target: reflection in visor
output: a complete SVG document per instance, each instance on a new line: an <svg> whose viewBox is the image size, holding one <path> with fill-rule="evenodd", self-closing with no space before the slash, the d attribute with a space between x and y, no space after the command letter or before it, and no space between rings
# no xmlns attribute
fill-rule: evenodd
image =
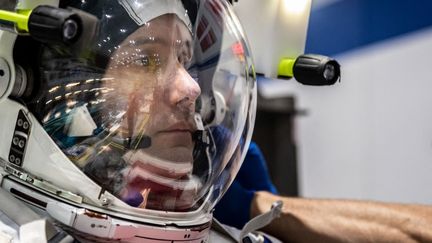
<svg viewBox="0 0 432 243"><path fill-rule="evenodd" d="M149 156L141 152L142 153L135 153L129 160L134 161L125 177L127 184L120 194L122 199L127 203L132 206L144 208L159 209L167 209L178 210L189 209L193 203L201 184L198 178L191 174L192 168L192 164L188 163L177 164L164 161L153 158L149 158Z"/></svg>
<svg viewBox="0 0 432 243"><path fill-rule="evenodd" d="M175 15L164 15L139 28L120 44L118 49L114 52L108 65L105 76L117 81L109 84L106 88L113 89L106 97L112 107L119 106L112 110L126 110L120 124L112 134L124 141L124 153L121 157L125 165L120 176L123 185L115 192L122 200L132 206L152 209L175 210L181 210L190 209L196 201L196 195L202 184L199 177L192 175L193 167L193 150L195 145L193 134L198 130L194 120L195 110L195 102L201 91L197 83L187 72L185 68L192 55L191 45L192 37L185 25ZM173 34L166 35L168 29L174 29Z"/></svg>
<svg viewBox="0 0 432 243"><path fill-rule="evenodd" d="M221 196L241 165L241 161L250 137L251 123L249 112L254 109L252 100L255 94L248 73L250 59L246 50L241 31L235 29L238 24L224 2L203 1L192 28L174 14L164 14L132 29L116 24L120 34L129 33L116 44L109 42L119 38L112 35L117 29L99 33L96 43L90 43L86 52L71 54L57 46L47 46L43 51L42 70L47 86L47 91L37 104L45 104L37 109L44 128L66 155L89 177L100 186L130 206L147 209L167 211L186 212L197 210L204 204L213 205ZM101 57L104 61L103 67L97 62ZM109 17L105 21L114 21Z"/></svg>

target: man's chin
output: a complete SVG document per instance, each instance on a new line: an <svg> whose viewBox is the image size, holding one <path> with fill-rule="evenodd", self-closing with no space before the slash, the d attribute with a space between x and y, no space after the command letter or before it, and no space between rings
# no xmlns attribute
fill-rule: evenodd
<svg viewBox="0 0 432 243"><path fill-rule="evenodd" d="M194 150L189 147L181 146L175 146L177 147L166 148L154 150L152 149L154 151L148 151L151 155L162 160L167 160L165 161L169 162L188 163L186 162L192 163L193 161L192 151Z"/></svg>

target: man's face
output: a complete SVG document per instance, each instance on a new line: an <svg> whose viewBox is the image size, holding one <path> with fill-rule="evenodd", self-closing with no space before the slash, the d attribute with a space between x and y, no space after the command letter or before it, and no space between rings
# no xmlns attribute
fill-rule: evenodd
<svg viewBox="0 0 432 243"><path fill-rule="evenodd" d="M123 137L131 138L132 144L145 136L150 138L151 146L136 150L165 161L182 163L186 162L191 163L193 159L192 154L194 146L191 134L197 129L193 119L195 108L195 102L201 91L197 83L188 73L185 68L188 64L192 56L192 37L186 26L176 15L166 14L155 19L142 26L121 43L111 57L105 77L110 78L115 81L106 85L115 90L110 95L118 96L127 101L127 110L120 129Z"/></svg>

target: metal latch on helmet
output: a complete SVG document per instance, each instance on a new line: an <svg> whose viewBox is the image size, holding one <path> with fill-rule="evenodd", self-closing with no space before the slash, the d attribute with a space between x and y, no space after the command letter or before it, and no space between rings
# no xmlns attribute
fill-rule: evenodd
<svg viewBox="0 0 432 243"><path fill-rule="evenodd" d="M2 167L5 172L12 176L11 178L17 178L14 180L25 182L39 189L50 193L64 199L77 203L83 203L83 198L76 194L62 189L36 177L25 172L21 169L16 168L0 158L0 167Z"/></svg>
<svg viewBox="0 0 432 243"><path fill-rule="evenodd" d="M25 153L29 136L31 129L31 123L30 121L22 110L19 110L17 118L13 135L9 152L8 161L16 166L21 167L24 160Z"/></svg>

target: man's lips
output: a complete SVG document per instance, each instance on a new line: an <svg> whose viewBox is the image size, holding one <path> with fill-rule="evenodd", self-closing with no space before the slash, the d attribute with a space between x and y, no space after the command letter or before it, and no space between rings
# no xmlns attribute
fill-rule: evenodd
<svg viewBox="0 0 432 243"><path fill-rule="evenodd" d="M166 131L161 131L156 134L158 134L163 135L161 134L172 135L192 135L190 134L194 133L188 130L164 130Z"/></svg>
<svg viewBox="0 0 432 243"><path fill-rule="evenodd" d="M159 133L180 133L184 132L189 133L193 133L196 129L194 125L190 123L184 122L179 122L160 130Z"/></svg>
<svg viewBox="0 0 432 243"><path fill-rule="evenodd" d="M171 148L178 147L184 147L191 148L193 145L193 138L192 136L196 129L192 124L184 122L179 122L162 129L156 132L153 137L156 145L157 141L161 143L159 147Z"/></svg>

